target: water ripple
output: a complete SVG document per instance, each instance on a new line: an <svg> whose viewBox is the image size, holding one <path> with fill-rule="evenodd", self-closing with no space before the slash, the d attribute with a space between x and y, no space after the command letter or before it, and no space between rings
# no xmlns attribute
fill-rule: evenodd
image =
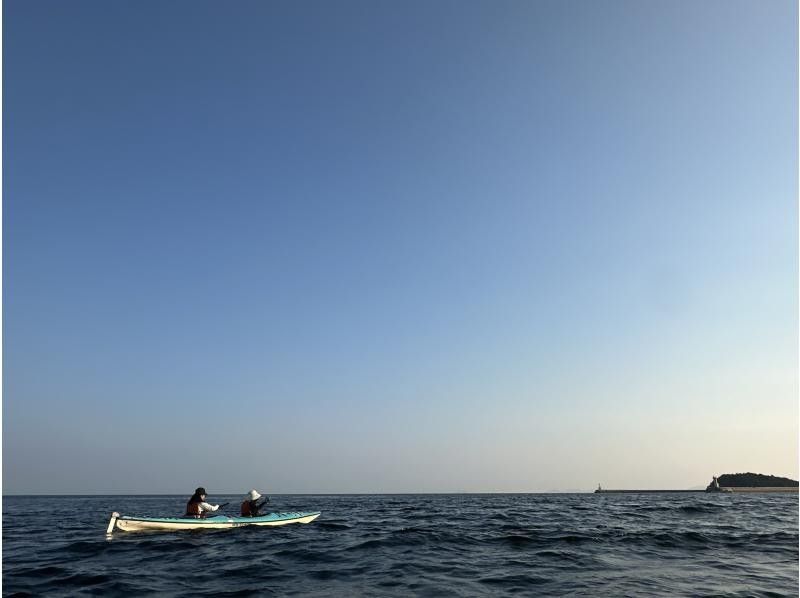
<svg viewBox="0 0 800 598"><path fill-rule="evenodd" d="M52 525L52 497L4 497L3 548L3 596L49 595L286 596L296 595L467 596L515 593L554 595L798 595L798 500L796 495L586 495L275 496L272 504L279 510L321 510L322 517L310 525L165 533L115 533L109 540L104 532L111 510L148 515L169 515L180 507L181 497L59 497L62 516ZM221 502L238 497L213 497Z"/></svg>

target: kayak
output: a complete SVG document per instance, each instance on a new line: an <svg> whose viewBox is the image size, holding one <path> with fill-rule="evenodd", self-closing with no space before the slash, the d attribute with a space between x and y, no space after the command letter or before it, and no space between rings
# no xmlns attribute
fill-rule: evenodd
<svg viewBox="0 0 800 598"><path fill-rule="evenodd" d="M134 531L157 530L164 531L210 529L224 529L248 526L278 526L296 523L307 524L320 516L321 512L295 512L273 513L257 517L240 517L216 516L199 519L193 518L165 518L135 517L121 516L118 512L113 512L107 530L108 534L112 533L115 528L123 531Z"/></svg>

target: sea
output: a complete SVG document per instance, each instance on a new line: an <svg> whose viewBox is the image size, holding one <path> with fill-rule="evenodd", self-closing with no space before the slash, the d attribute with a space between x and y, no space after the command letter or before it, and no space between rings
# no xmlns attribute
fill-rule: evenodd
<svg viewBox="0 0 800 598"><path fill-rule="evenodd" d="M312 524L175 532L117 532L105 535L111 511L140 516L181 515L188 496L4 496L2 506L2 596L491 596L513 594L532 596L798 596L798 496L794 494L584 494L273 495L270 504L275 511L323 511ZM209 495L211 502L231 502L223 511L234 515L243 496Z"/></svg>

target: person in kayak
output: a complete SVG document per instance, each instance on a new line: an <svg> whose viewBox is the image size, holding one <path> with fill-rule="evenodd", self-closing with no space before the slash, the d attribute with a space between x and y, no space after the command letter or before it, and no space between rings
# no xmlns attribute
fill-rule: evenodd
<svg viewBox="0 0 800 598"><path fill-rule="evenodd" d="M241 517L256 517L261 516L260 511L269 500L265 497L263 502L259 503L257 502L263 496L254 489L249 492L241 506Z"/></svg>
<svg viewBox="0 0 800 598"><path fill-rule="evenodd" d="M208 516L205 514L219 510L219 505L213 505L205 502L206 496L206 491L202 486L196 489L194 494L187 503L185 517L198 518L202 518Z"/></svg>

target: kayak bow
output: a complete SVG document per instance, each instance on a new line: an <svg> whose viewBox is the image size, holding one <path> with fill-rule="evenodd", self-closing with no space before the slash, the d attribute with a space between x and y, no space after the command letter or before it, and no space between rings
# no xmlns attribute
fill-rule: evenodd
<svg viewBox="0 0 800 598"><path fill-rule="evenodd" d="M191 518L166 518L132 517L122 516L114 511L107 529L107 533L112 533L115 528L124 531L137 531L154 530L163 531L209 529L224 529L248 526L279 526L294 523L309 523L318 517L322 512L296 512L272 513L257 517L237 517L217 516L199 519Z"/></svg>

